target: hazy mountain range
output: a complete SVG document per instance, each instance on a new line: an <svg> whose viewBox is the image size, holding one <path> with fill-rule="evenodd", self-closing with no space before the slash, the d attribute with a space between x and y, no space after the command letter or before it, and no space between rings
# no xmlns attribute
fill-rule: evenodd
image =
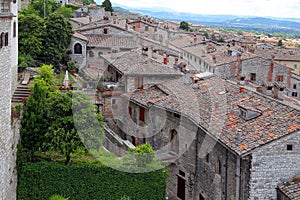
<svg viewBox="0 0 300 200"><path fill-rule="evenodd" d="M116 11L124 13L128 13L130 12L135 13L139 13L143 15L147 15L155 18L174 21L187 21L196 24L203 24L206 26L218 27L231 28L239 28L245 30L263 31L271 33L273 32L277 32L295 34L300 34L300 19L294 18L285 18L263 17L248 16L226 15L218 15L196 14L180 12L176 12L165 8L132 8L117 4L113 4Z"/></svg>

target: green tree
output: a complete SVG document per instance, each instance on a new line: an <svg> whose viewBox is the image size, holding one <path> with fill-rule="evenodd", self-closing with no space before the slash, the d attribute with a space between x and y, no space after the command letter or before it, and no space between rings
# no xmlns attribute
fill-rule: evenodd
<svg viewBox="0 0 300 200"><path fill-rule="evenodd" d="M34 59L37 59L41 53L43 48L42 43L43 23L43 19L40 17L34 14L26 15L21 14L19 17L19 32L18 36L19 42L19 51L21 55L27 56L27 55Z"/></svg>
<svg viewBox="0 0 300 200"><path fill-rule="evenodd" d="M55 13L63 15L65 18L69 18L73 17L73 12L72 8L68 8L63 6L58 7L55 11Z"/></svg>
<svg viewBox="0 0 300 200"><path fill-rule="evenodd" d="M44 18L48 15L54 12L59 6L59 4L54 0L45 0L47 1L41 0L33 0L26 9L25 9L20 13L27 14L36 14L41 17Z"/></svg>
<svg viewBox="0 0 300 200"><path fill-rule="evenodd" d="M283 44L282 40L279 40L277 44L277 46L281 46L279 47L283 46Z"/></svg>
<svg viewBox="0 0 300 200"><path fill-rule="evenodd" d="M183 21L181 22L180 23L180 27L178 28L188 31L189 30L189 26L188 22L184 21Z"/></svg>
<svg viewBox="0 0 300 200"><path fill-rule="evenodd" d="M51 65L42 65L42 66L38 68L38 74L36 78L35 77L35 81L37 81L41 80L45 81L45 83L49 92L52 91L54 91L56 89L54 73L53 66Z"/></svg>
<svg viewBox="0 0 300 200"><path fill-rule="evenodd" d="M113 12L112 4L111 4L110 0L104 0L102 3L102 7L106 8L105 9L105 11L108 11Z"/></svg>
<svg viewBox="0 0 300 200"><path fill-rule="evenodd" d="M32 95L27 98L26 105L24 108L23 116L21 119L21 127L20 132L21 140L22 147L26 149L29 154L30 160L32 160L34 153L43 147L42 145L45 140L45 135L47 131L49 125L49 121L47 118L47 98L49 93L48 88L44 80L37 80L31 89Z"/></svg>
<svg viewBox="0 0 300 200"><path fill-rule="evenodd" d="M72 94L71 92L64 94L58 91L54 91L56 92L51 93L49 100L48 99L50 109L48 113L51 122L52 122L46 135L47 140L46 140L45 146L47 146L51 149L55 150L59 150L66 158L65 163L66 165L70 163L71 159L71 153L75 152L79 148L83 146L79 136L78 136L75 126L74 128L74 123L72 111Z"/></svg>
<svg viewBox="0 0 300 200"><path fill-rule="evenodd" d="M43 34L43 50L42 55L44 63L51 64L55 64L53 65L58 66L60 62L67 54L67 49L71 42L71 40L73 33L72 26L70 22L61 15L60 14L52 13L45 20L45 25L44 23L45 28Z"/></svg>
<svg viewBox="0 0 300 200"><path fill-rule="evenodd" d="M152 147L149 143L145 143L145 144L140 145L135 148L132 152L135 153L136 157L137 165L140 167L146 166L148 164L152 162L155 155L154 151Z"/></svg>

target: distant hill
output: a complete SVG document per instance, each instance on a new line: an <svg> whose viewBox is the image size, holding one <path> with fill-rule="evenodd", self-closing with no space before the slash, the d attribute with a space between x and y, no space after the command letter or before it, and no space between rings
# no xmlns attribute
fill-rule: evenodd
<svg viewBox="0 0 300 200"><path fill-rule="evenodd" d="M131 13L130 10L128 10L118 6L113 6L113 10L120 13L127 14Z"/></svg>
<svg viewBox="0 0 300 200"><path fill-rule="evenodd" d="M115 6L126 8L124 10L135 13L139 13L143 15L148 15L155 18L174 21L187 21L196 24L203 24L207 26L216 27L233 28L237 28L245 30L250 30L273 33L275 32L295 34L300 34L300 19L292 18L294 19L282 18L256 17L229 15L215 15L197 14L177 12L170 10L166 8L130 8L125 6L119 5Z"/></svg>

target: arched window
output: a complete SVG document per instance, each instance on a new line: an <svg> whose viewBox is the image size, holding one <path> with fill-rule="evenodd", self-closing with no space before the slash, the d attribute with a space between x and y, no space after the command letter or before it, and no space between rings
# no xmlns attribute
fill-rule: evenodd
<svg viewBox="0 0 300 200"><path fill-rule="evenodd" d="M103 52L100 51L98 54L99 59L101 56L102 54L103 56Z"/></svg>
<svg viewBox="0 0 300 200"><path fill-rule="evenodd" d="M8 33L9 32L5 33L5 41L4 46L8 46Z"/></svg>
<svg viewBox="0 0 300 200"><path fill-rule="evenodd" d="M82 45L80 43L76 43L74 46L74 54L82 54Z"/></svg>
<svg viewBox="0 0 300 200"><path fill-rule="evenodd" d="M91 51L89 51L89 57L94 57L94 53L91 49Z"/></svg>
<svg viewBox="0 0 300 200"><path fill-rule="evenodd" d="M3 31L0 35L0 48L2 48L4 44L4 39L3 41L4 35Z"/></svg>

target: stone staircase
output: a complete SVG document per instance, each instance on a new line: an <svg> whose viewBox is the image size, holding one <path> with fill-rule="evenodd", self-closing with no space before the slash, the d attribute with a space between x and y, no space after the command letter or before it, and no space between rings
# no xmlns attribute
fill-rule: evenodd
<svg viewBox="0 0 300 200"><path fill-rule="evenodd" d="M26 84L28 85L18 85L18 86L14 93L12 97L12 102L14 103L18 103L22 102L22 98L24 97L27 98L30 94L30 88L29 90L30 84Z"/></svg>

